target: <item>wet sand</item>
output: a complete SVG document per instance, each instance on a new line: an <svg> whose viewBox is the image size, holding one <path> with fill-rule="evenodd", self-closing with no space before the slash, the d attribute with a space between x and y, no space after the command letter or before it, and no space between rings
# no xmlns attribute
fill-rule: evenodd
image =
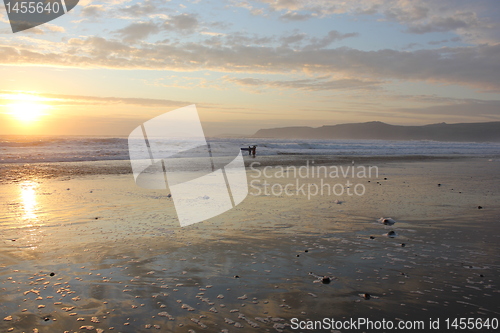
<svg viewBox="0 0 500 333"><path fill-rule="evenodd" d="M20 176L12 170L21 166L6 167L13 176L0 185L0 332L7 332L142 332L154 331L167 332L262 332L295 331L290 326L292 317L304 320L367 318L374 320L423 320L467 317L478 318L500 318L500 161L486 158L464 159L357 159L356 165L377 165L379 177L326 179L332 185L350 180L365 187L365 195L317 195L313 196L257 193L256 189L295 183L295 178L265 178L272 185L264 186L256 170L248 169L248 181L257 180L245 201L234 209L208 221L181 228L177 220L172 199L167 197L168 192L137 188L124 162L106 162L106 172L90 172L85 163L50 166L30 166L31 170ZM303 165L304 158L248 158L248 162L262 161L262 166ZM332 165L332 160L315 157L316 165ZM394 218L395 225L385 225L377 220L382 217ZM320 178L306 178L302 182L319 184ZM348 157L333 162L347 166ZM330 277L332 282L325 284L317 277ZM393 230L397 237L386 236Z"/></svg>

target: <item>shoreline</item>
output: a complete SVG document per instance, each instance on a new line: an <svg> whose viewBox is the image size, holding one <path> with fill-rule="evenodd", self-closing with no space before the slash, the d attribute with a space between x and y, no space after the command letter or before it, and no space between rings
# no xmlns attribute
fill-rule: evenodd
<svg viewBox="0 0 500 333"><path fill-rule="evenodd" d="M40 179L65 178L94 175L111 175L132 174L130 160L110 160L67 162L21 163L0 163L1 184L17 182L27 179L33 180ZM488 155L482 156L468 155L368 155L265 155L252 158L248 156L244 156L245 167L248 168L252 163L257 162L261 164L254 166L258 168L269 166L300 166L305 165L307 161L313 161L317 165L323 165L327 164L340 165L350 164L354 161L356 164L377 163L439 161L476 160L490 159L495 160L500 159L500 155Z"/></svg>

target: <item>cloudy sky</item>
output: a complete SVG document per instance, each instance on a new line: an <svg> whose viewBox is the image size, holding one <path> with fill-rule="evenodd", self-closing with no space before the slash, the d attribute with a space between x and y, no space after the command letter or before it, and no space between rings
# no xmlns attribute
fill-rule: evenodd
<svg viewBox="0 0 500 333"><path fill-rule="evenodd" d="M230 134L250 135L260 128L291 126L314 126L375 120L404 125L438 123L500 121L500 8L498 0L306 0L216 0L174 1L82 0L71 12L46 24L13 35L4 6L0 4L0 134L28 134L126 135L145 120L180 107L196 103L207 135Z"/></svg>

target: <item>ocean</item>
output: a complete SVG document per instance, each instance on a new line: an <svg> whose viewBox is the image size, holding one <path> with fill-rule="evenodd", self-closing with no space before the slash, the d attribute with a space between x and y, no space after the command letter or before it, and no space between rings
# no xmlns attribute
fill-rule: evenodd
<svg viewBox="0 0 500 333"><path fill-rule="evenodd" d="M434 156L447 156L452 155L478 157L483 156L487 157L500 155L500 143L484 142L479 143L471 142L402 141L366 140L295 140L251 138L209 138L208 141L212 147L220 147L227 152L257 144L257 155L325 155L348 156L402 156L411 155ZM123 137L51 136L0 136L0 163L34 163L124 160L129 160L128 139Z"/></svg>

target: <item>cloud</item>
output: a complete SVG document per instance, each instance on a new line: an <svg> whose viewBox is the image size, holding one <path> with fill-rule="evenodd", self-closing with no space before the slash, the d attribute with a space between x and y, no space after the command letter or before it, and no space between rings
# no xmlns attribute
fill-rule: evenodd
<svg viewBox="0 0 500 333"><path fill-rule="evenodd" d="M274 0L276 1L270 0L272 1L262 1L269 3L272 8L276 10L297 10L303 7L304 5L304 1L302 0Z"/></svg>
<svg viewBox="0 0 500 333"><path fill-rule="evenodd" d="M445 39L444 40L436 41L430 41L426 44L433 45L438 45L449 42L449 40Z"/></svg>
<svg viewBox="0 0 500 333"><path fill-rule="evenodd" d="M106 11L103 5L89 5L82 8L80 14L81 12L81 16L85 17L96 18L101 17L104 12Z"/></svg>
<svg viewBox="0 0 500 333"><path fill-rule="evenodd" d="M161 15L166 17L160 21L157 19L154 21L132 23L123 28L113 31L126 42L131 43L135 43L141 40L147 39L151 35L159 33L161 31L174 31L182 34L193 33L198 28L199 24L198 20L195 15L189 14L181 14L172 16ZM157 14L152 16L158 16Z"/></svg>
<svg viewBox="0 0 500 333"><path fill-rule="evenodd" d="M220 36L224 36L227 34L219 32L206 31L202 31L201 34L210 36L214 36L218 37Z"/></svg>
<svg viewBox="0 0 500 333"><path fill-rule="evenodd" d="M413 49L419 46L421 46L421 44L417 43L410 43L406 45L401 48L403 50L408 50Z"/></svg>
<svg viewBox="0 0 500 333"><path fill-rule="evenodd" d="M278 12L282 20L294 21L307 19L313 16L320 18L328 18L334 15L345 14L354 16L361 15L371 15L383 20L396 22L404 26L402 30L408 33L421 34L436 32L454 32L459 34L470 42L481 43L498 43L500 39L500 23L499 18L500 12L495 0L458 1L452 0L442 0L438 1L430 0L352 0L348 1L342 0L255 0L264 6L261 10L263 16ZM254 10L252 6L244 6L239 2L232 5Z"/></svg>
<svg viewBox="0 0 500 333"><path fill-rule="evenodd" d="M294 12L288 12L280 16L280 19L284 21L304 21L309 19L313 17L313 15L309 14L301 14Z"/></svg>
<svg viewBox="0 0 500 333"><path fill-rule="evenodd" d="M412 7L392 7L386 10L385 10L384 14L386 18L392 20L400 22L406 22L406 23L418 21L425 19L428 17L430 10L428 7L420 5L416 5Z"/></svg>
<svg viewBox="0 0 500 333"><path fill-rule="evenodd" d="M164 69L179 71L209 70L223 72L268 73L288 73L292 71L300 71L325 74L339 73L351 78L378 80L403 80L437 82L470 86L485 90L500 91L500 61L500 44L463 47L445 47L437 49L409 51L402 51L386 49L375 51L366 51L343 47L327 49L308 46L296 49L285 47L259 46L250 46L234 41L232 45L208 45L191 42L168 44L150 44L138 46L132 46L122 41L97 37L71 38L66 45L58 43L57 48L45 47L44 51L28 50L22 46L0 46L0 64L10 64L68 66L82 68L149 69L153 70ZM332 33L328 38L335 41L336 33Z"/></svg>
<svg viewBox="0 0 500 333"><path fill-rule="evenodd" d="M294 34L283 36L280 39L280 40L284 46L288 46L290 44L299 43L306 40L307 39L307 35L308 34L295 32Z"/></svg>
<svg viewBox="0 0 500 333"><path fill-rule="evenodd" d="M57 33L63 33L67 31L62 27L57 25L46 23L45 24L28 29L24 31L23 30L23 34L30 35L43 35ZM36 43L37 41L41 42L37 45L42 46L40 45L45 44L48 45L46 41L32 39L31 41ZM11 33L10 28L9 30L9 31L5 33ZM21 40L24 38L18 38Z"/></svg>
<svg viewBox="0 0 500 333"><path fill-rule="evenodd" d="M323 78L292 80L278 80L272 81L253 78L237 78L225 76L224 80L243 86L260 87L264 88L293 89L311 91L338 90L367 89L378 89L382 82L378 81L374 81L353 79L326 80Z"/></svg>
<svg viewBox="0 0 500 333"><path fill-rule="evenodd" d="M141 17L148 16L152 14L158 13L160 12L159 8L161 4L157 1L145 0L145 1L133 4L133 5L122 7L118 9L119 14L124 14L130 17Z"/></svg>
<svg viewBox="0 0 500 333"><path fill-rule="evenodd" d="M500 108L500 101L496 100L456 99L445 105L433 105L426 107L402 108L393 109L396 113L405 114L416 114L420 116L425 115L452 117L461 117L462 121L500 121L500 115L498 111Z"/></svg>
<svg viewBox="0 0 500 333"><path fill-rule="evenodd" d="M422 34L434 32L442 32L453 31L458 29L462 29L473 28L478 26L478 20L475 14L470 12L468 13L461 13L454 16L444 17L433 17L426 23L411 24L407 30L407 32L418 34Z"/></svg>
<svg viewBox="0 0 500 333"><path fill-rule="evenodd" d="M191 14L178 14L180 15L171 16L169 19L165 20L163 28L166 30L171 30L179 32L187 33L191 33L195 31L199 24L198 20L195 15Z"/></svg>
<svg viewBox="0 0 500 333"><path fill-rule="evenodd" d="M122 57L128 53L133 52L134 48L128 45L118 41L110 40L100 37L88 37L84 39L73 38L68 41L69 48L67 53L72 59L64 62L69 65L74 61L83 60L81 66L89 66L93 59L99 58L103 60L112 58L115 61L119 61L116 57ZM40 54L40 57L47 56L47 54ZM111 61L104 61L109 64ZM74 66L79 67L76 63ZM52 55L48 56L52 58Z"/></svg>
<svg viewBox="0 0 500 333"><path fill-rule="evenodd" d="M325 48L334 42L348 38L355 37L359 35L358 33L348 33L344 34L339 32L335 30L331 30L325 37L319 39L317 38L313 38L311 39L311 43L305 47L305 50L313 50Z"/></svg>
<svg viewBox="0 0 500 333"><path fill-rule="evenodd" d="M142 22L138 23L133 23L123 28L116 31L117 34L122 37L124 41L133 43L145 39L150 35L158 33L160 29L156 23L150 22Z"/></svg>
<svg viewBox="0 0 500 333"><path fill-rule="evenodd" d="M63 28L65 27L55 25L47 23L43 25L44 28L50 32L65 32L67 31Z"/></svg>
<svg viewBox="0 0 500 333"><path fill-rule="evenodd" d="M260 36L255 34L251 35L246 34L237 32L238 33L233 33L225 36L224 41L225 45L229 47L249 46L260 46L269 45L275 41L275 37L271 36ZM209 45L211 44L206 44Z"/></svg>
<svg viewBox="0 0 500 333"><path fill-rule="evenodd" d="M141 106L146 107L178 107L193 104L193 102L160 99L138 98L107 97L88 96L80 95L74 95L56 94L44 93L36 96L43 99L47 104L54 105L113 105L117 104ZM0 90L0 101L4 100L8 102L10 101L6 96L19 94L19 91Z"/></svg>
<svg viewBox="0 0 500 333"><path fill-rule="evenodd" d="M24 33L29 34L40 35L44 35L45 33L45 31L39 27L34 27L23 31Z"/></svg>

